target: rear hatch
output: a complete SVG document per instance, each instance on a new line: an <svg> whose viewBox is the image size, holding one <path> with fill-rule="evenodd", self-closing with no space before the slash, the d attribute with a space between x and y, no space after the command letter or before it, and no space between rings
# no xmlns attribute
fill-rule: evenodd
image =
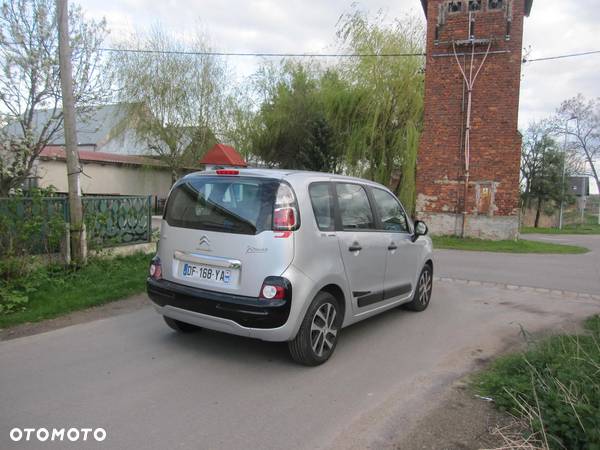
<svg viewBox="0 0 600 450"><path fill-rule="evenodd" d="M275 209L277 216L276 199L280 197L282 184L291 192L290 188L279 180L269 178L229 175L194 175L182 179L173 189L168 200L162 227L158 254L163 266L163 277L170 281L194 287L240 295L256 297L266 276L280 276L291 263L294 255L294 234L289 231L273 231L273 214Z"/></svg>

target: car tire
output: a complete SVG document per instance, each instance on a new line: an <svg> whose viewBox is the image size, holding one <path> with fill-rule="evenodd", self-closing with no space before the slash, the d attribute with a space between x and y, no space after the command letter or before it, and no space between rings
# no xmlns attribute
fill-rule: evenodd
<svg viewBox="0 0 600 450"><path fill-rule="evenodd" d="M174 330L181 333L191 333L200 330L200 327L184 322L176 320L166 316L162 316L164 320L169 327Z"/></svg>
<svg viewBox="0 0 600 450"><path fill-rule="evenodd" d="M427 263L423 268L418 279L413 298L411 302L404 305L404 308L418 312L424 311L429 305L431 299L433 283L433 272L432 267Z"/></svg>
<svg viewBox="0 0 600 450"><path fill-rule="evenodd" d="M296 337L287 343L292 359L296 362L308 366L316 366L324 363L330 358L336 347L339 333L343 319L338 301L334 296L326 292L320 292L313 300L307 311Z"/></svg>

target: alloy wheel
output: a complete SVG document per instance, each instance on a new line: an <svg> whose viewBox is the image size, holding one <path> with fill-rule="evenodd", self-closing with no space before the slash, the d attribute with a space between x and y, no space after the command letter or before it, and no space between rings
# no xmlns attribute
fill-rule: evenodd
<svg viewBox="0 0 600 450"><path fill-rule="evenodd" d="M418 288L418 297L419 303L424 306L428 304L430 300L432 289L432 278L429 270L424 270L421 275L419 279Z"/></svg>
<svg viewBox="0 0 600 450"><path fill-rule="evenodd" d="M313 317L311 325L311 346L314 353L317 357L321 357L332 351L335 345L338 330L335 321L337 312L335 306L331 303L324 303L318 308Z"/></svg>

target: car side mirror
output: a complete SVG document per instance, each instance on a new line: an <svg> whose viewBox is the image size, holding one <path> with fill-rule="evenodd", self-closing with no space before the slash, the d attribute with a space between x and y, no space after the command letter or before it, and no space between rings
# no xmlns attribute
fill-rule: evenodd
<svg viewBox="0 0 600 450"><path fill-rule="evenodd" d="M426 224L422 221L417 220L414 224L414 229L413 242L417 240L419 236L423 236L427 235L428 231L428 228Z"/></svg>

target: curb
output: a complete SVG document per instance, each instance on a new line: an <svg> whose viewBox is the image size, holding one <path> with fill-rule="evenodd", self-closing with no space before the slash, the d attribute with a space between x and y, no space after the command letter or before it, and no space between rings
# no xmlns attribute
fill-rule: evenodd
<svg viewBox="0 0 600 450"><path fill-rule="evenodd" d="M512 291L531 292L546 294L556 297L562 297L575 298L587 300L600 300L600 295L563 290L536 287L532 286L518 285L496 282L470 280L455 278L434 276L434 281L439 282L451 283L470 286L488 287L491 288L493 287Z"/></svg>

